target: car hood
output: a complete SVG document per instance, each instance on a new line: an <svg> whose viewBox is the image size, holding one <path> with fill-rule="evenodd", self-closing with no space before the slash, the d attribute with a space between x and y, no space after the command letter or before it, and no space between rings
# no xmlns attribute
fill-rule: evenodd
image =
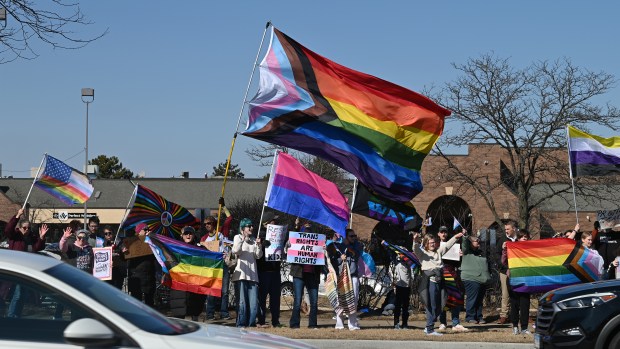
<svg viewBox="0 0 620 349"><path fill-rule="evenodd" d="M169 343L171 347L177 347L186 349L190 349L198 345L203 348L206 343L211 348L283 348L310 349L315 347L299 341L266 333L249 331L232 327L210 324L200 324L201 326L197 331L177 336L168 336L165 340Z"/></svg>
<svg viewBox="0 0 620 349"><path fill-rule="evenodd" d="M598 281L589 283L579 284L563 287L549 292L542 296L540 300L542 302L554 302L580 295L597 292L599 293L606 292L611 292L620 293L620 279L613 279L615 280Z"/></svg>

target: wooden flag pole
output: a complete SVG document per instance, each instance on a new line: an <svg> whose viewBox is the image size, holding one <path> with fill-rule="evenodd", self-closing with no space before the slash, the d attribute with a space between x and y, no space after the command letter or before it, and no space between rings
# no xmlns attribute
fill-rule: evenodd
<svg viewBox="0 0 620 349"><path fill-rule="evenodd" d="M256 68L257 64L267 31L271 24L270 20L266 25L252 69L249 81L246 89L238 119L235 132L233 137L232 142L227 161L224 177L221 193L221 197L223 198L225 194L225 189L233 151L238 133L239 124L244 111L247 98L251 85ZM222 208L222 205L218 203L218 211L216 229L215 233L216 235L216 240L218 239L218 235L220 224L220 220Z"/></svg>

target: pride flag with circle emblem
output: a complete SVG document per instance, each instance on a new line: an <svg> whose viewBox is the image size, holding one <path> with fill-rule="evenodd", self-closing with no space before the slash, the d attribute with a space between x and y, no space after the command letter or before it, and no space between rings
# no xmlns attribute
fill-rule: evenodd
<svg viewBox="0 0 620 349"><path fill-rule="evenodd" d="M196 228L199 226L199 221L185 208L173 202L167 200L162 196L152 190L138 184L134 193L133 205L127 216L123 221L121 225L123 229L133 228L139 223L143 222L147 224L152 233L162 235L173 237L180 237L181 229L185 226L192 226Z"/></svg>

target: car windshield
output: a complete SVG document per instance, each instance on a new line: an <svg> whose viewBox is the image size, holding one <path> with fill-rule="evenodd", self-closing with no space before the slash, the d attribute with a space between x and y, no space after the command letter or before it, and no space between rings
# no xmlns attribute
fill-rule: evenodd
<svg viewBox="0 0 620 349"><path fill-rule="evenodd" d="M172 335L185 333L195 331L198 327L188 322L177 321L166 317L150 307L127 294L97 279L86 273L76 271L74 267L63 263L43 271L55 278L81 291L95 301L101 304L141 329L151 333L166 335Z"/></svg>

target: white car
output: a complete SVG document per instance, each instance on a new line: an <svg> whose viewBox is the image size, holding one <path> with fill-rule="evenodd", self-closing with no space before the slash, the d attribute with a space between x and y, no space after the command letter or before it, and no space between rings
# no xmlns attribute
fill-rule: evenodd
<svg viewBox="0 0 620 349"><path fill-rule="evenodd" d="M128 295L86 273L56 259L32 253L0 250L0 348L75 348L79 347L102 348L213 348L314 348L304 343L278 336L229 327L168 318ZM21 303L14 301L21 296Z"/></svg>

